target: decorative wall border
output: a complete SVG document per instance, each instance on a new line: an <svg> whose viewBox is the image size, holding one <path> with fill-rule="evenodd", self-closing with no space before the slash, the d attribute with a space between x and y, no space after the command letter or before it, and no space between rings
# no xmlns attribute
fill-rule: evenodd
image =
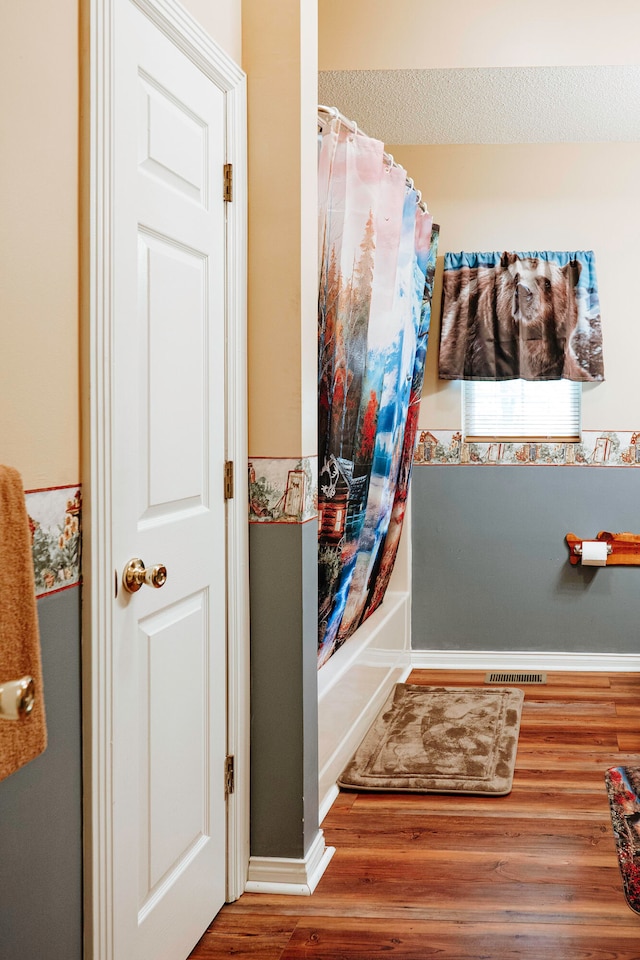
<svg viewBox="0 0 640 960"><path fill-rule="evenodd" d="M317 517L318 491L318 477L317 456L297 458L275 458L253 457L249 459L248 470L249 504L249 523L303 523Z"/></svg>
<svg viewBox="0 0 640 960"><path fill-rule="evenodd" d="M81 542L82 538L81 517L82 505L81 488L79 484L28 491L24 492L31 535L36 597L46 596L78 585L81 581Z"/></svg>
<svg viewBox="0 0 640 960"><path fill-rule="evenodd" d="M464 442L460 431L442 430L431 431L423 429L417 432L414 459L415 465L441 464L461 465L594 466L640 467L640 431L583 431L581 442L482 442Z"/></svg>

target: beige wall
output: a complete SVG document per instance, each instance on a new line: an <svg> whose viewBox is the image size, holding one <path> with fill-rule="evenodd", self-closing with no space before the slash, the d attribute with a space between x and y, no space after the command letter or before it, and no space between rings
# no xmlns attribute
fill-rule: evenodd
<svg viewBox="0 0 640 960"><path fill-rule="evenodd" d="M237 64L242 65L242 37L241 16L242 0L181 0L192 15Z"/></svg>
<svg viewBox="0 0 640 960"><path fill-rule="evenodd" d="M3 134L0 155L0 330L0 460L19 469L26 489L75 483L80 479L79 428L78 207L78 71L78 0L31 0L27 3L4 3L0 39L0 111ZM228 53L238 62L241 55L241 0L186 0L186 6Z"/></svg>
<svg viewBox="0 0 640 960"><path fill-rule="evenodd" d="M640 352L640 329L631 278L637 276L640 245L640 143L587 144L389 146L395 158L405 166L426 198L436 221L441 224L440 253L434 296L434 310L420 421L422 427L455 429L461 425L459 384L437 380L437 357L442 258L445 251L461 251L556 249L561 250L594 249L601 307L606 382L583 386L583 429L639 430L640 414L638 409L636 359Z"/></svg>
<svg viewBox="0 0 640 960"><path fill-rule="evenodd" d="M0 155L0 325L0 460L20 470L26 488L75 483L79 478L77 173L78 169L78 57L77 0L32 0L28 3L4 3L0 36L0 110L3 134Z"/></svg>
<svg viewBox="0 0 640 960"><path fill-rule="evenodd" d="M621 0L612 5L596 0L539 0L535 5L511 0L459 0L447 3L437 0L370 0L319 0L319 70L406 69L483 66L530 66L639 63L637 38L640 34L640 4L635 0Z"/></svg>
<svg viewBox="0 0 640 960"><path fill-rule="evenodd" d="M635 323L628 279L635 274L640 235L639 143L565 144L408 146L387 145L387 149L408 169L441 227L440 251L523 249L595 249L602 313L606 383L583 387L583 427L587 429L638 430L638 415L634 409L634 355L640 345L640 326ZM429 0L397 0L392 9L382 0L319 0L319 70L394 69L640 64L635 38L640 32L640 3L630 0L607 6L596 0L541 0L534 9L505 0L460 0L452 5ZM436 370L439 327L440 259L434 294L434 312L421 415L421 426L444 429L460 427L460 385L439 381Z"/></svg>
<svg viewBox="0 0 640 960"><path fill-rule="evenodd" d="M0 354L0 460L18 467L27 488L77 482L79 475L77 196L78 101L77 0L32 0L6 6L0 38L1 109L5 134L0 159L2 206L0 312L3 339ZM315 450L315 399L308 387L315 382L315 256L300 256L301 244L315 244L315 120L315 3L298 3L301 11L292 21L289 1L244 0L244 66L249 75L250 118L261 117L250 144L251 204L250 323L251 455L296 456ZM442 249L508 246L505 235L514 236L513 247L533 247L533 232L542 246L593 246L596 250L602 304L608 383L585 389L585 428L632 428L628 379L634 327L620 280L635 275L628 244L639 240L631 212L638 200L636 144L583 146L390 148L406 163L443 226ZM392 10L377 0L320 0L321 69L532 63L625 63L638 57L631 40L640 32L640 6L635 1L617 5L615 17L599 3L574 0L537 9L534 25L503 15L508 4L497 1L479 23L473 21L478 4L463 0L455 8L462 29L450 30L446 5L400 0ZM189 10L236 60L241 60L241 0L185 0ZM454 426L451 390L435 388L431 370L425 389L432 398L431 426ZM517 224L524 225L521 183L527 181L527 223L534 225L517 238ZM518 152L521 176L514 175L508 158ZM491 188L472 159L482 157ZM283 285L282 263L293 268ZM478 218L489 232L478 237ZM477 39L493 23L484 44ZM498 209L502 227L496 236ZM527 49L516 37L527 36ZM537 23L545 26L543 43Z"/></svg>
<svg viewBox="0 0 640 960"><path fill-rule="evenodd" d="M243 65L248 75L249 201L249 276L248 327L249 349L249 454L253 457L289 458L316 455L317 393L316 362L317 320L317 158L316 119L317 91L317 7L313 0L243 0Z"/></svg>

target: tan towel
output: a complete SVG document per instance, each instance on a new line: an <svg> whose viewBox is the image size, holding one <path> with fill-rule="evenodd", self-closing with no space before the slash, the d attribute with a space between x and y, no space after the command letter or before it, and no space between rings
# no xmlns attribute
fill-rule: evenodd
<svg viewBox="0 0 640 960"><path fill-rule="evenodd" d="M0 719L0 781L41 753L45 749L47 738L45 718L39 634L35 590L31 538L22 481L19 473L13 468L0 465L0 685L30 674L35 684L35 702L31 713L22 720Z"/></svg>

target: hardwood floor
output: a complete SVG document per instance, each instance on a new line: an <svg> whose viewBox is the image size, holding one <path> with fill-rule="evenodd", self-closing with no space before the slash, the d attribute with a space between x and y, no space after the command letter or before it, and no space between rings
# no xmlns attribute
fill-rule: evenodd
<svg viewBox="0 0 640 960"><path fill-rule="evenodd" d="M337 851L312 897L245 894L237 902L225 906L192 953L191 960L255 960L367 960L388 955L399 960L543 960L640 960L640 917L630 910L624 898L604 783L605 769L618 764L640 766L640 674L548 673L546 685L526 686L513 790L507 797L493 799L436 795L341 793L323 824L326 842ZM413 683L470 686L484 683L484 672L415 670L408 680Z"/></svg>

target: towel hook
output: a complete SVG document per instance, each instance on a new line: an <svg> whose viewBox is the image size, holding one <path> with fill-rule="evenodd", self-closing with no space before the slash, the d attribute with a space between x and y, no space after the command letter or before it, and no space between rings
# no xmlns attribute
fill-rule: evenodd
<svg viewBox="0 0 640 960"><path fill-rule="evenodd" d="M19 679L0 684L0 719L11 720L24 720L31 712L35 702L35 685L32 676L25 676Z"/></svg>

